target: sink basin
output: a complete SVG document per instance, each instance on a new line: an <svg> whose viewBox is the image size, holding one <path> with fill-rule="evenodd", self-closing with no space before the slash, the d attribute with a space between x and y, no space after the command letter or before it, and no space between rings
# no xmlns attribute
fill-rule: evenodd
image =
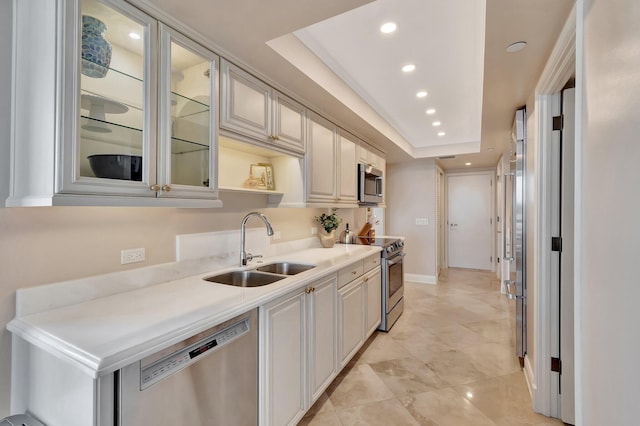
<svg viewBox="0 0 640 426"><path fill-rule="evenodd" d="M242 287L257 287L267 285L286 278L287 276L264 273L253 271L232 271L229 272L204 278L204 280L211 282Z"/></svg>
<svg viewBox="0 0 640 426"><path fill-rule="evenodd" d="M315 265L310 265L293 263L285 262L279 262L262 266L256 269L260 271L286 275L295 275L313 268L315 268Z"/></svg>

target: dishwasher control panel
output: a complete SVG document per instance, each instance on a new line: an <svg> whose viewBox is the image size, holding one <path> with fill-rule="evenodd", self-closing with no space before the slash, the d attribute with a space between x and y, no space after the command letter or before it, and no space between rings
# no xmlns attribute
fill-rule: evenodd
<svg viewBox="0 0 640 426"><path fill-rule="evenodd" d="M143 390L172 374L181 370L191 364L197 361L198 357L226 344L249 332L249 320L245 319L224 329L200 340L193 344L169 355L152 364L140 369L140 390Z"/></svg>

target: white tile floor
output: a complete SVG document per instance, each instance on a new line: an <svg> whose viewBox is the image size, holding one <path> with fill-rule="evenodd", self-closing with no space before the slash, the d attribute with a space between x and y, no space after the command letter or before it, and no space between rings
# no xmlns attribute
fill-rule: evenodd
<svg viewBox="0 0 640 426"><path fill-rule="evenodd" d="M376 332L311 409L299 425L436 425L440 426L523 425L563 425L560 421L536 414L532 410L526 383L517 358L514 354L514 305L499 293L499 283L493 273L458 270L444 270L437 285L405 283L405 312L389 333Z"/></svg>

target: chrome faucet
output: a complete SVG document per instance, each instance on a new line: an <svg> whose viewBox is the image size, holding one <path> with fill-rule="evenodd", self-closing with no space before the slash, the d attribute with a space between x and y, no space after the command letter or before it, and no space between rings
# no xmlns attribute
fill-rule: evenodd
<svg viewBox="0 0 640 426"><path fill-rule="evenodd" d="M249 212L243 219L241 223L241 245L240 262L240 266L246 266L248 261L251 261L252 259L262 257L262 255L253 255L249 253L246 253L245 247L246 235L246 223L251 216L255 216L260 217L266 226L267 230L267 235L272 237L273 233L273 229L271 225L266 216L258 212Z"/></svg>

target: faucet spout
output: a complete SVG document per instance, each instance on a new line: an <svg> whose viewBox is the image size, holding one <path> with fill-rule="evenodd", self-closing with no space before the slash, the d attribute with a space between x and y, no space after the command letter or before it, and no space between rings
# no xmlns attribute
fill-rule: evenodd
<svg viewBox="0 0 640 426"><path fill-rule="evenodd" d="M267 235L272 236L274 232L272 226L266 216L258 212L250 212L242 219L241 226L241 245L240 262L240 266L246 266L247 262L257 257L261 257L261 255L255 255L247 254L245 249L246 235L246 224L248 220L251 216L256 216L260 218L264 223L267 229Z"/></svg>

